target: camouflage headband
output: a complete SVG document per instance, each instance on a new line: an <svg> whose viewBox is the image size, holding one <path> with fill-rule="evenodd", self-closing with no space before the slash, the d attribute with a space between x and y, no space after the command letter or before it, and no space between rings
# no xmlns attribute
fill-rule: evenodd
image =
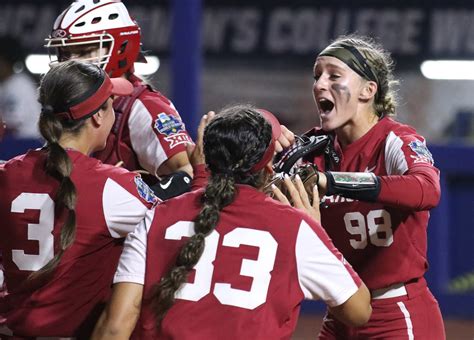
<svg viewBox="0 0 474 340"><path fill-rule="evenodd" d="M320 53L319 56L327 56L334 57L342 61L358 74L367 80L373 81L379 84L378 80L372 69L369 65L370 61L362 55L358 49L354 46L342 43L336 43L329 46Z"/></svg>

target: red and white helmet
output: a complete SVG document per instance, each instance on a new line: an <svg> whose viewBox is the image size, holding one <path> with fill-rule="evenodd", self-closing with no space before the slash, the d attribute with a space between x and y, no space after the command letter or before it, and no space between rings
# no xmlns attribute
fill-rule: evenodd
<svg viewBox="0 0 474 340"><path fill-rule="evenodd" d="M62 13L58 17L55 21L51 35L47 38L45 48L56 48L56 56L61 61L61 48L71 46L97 44L99 48L108 47L108 52L97 57L84 59L92 62L102 67L112 77L118 77L131 70L140 53L140 43L141 31L139 26L130 16L124 4L119 0L76 0Z"/></svg>

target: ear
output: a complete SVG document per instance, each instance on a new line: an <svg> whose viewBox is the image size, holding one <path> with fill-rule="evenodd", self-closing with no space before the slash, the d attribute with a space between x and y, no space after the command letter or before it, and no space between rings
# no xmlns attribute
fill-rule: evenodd
<svg viewBox="0 0 474 340"><path fill-rule="evenodd" d="M92 123L95 127L99 127L103 124L104 120L104 113L101 108L100 110L91 117L91 121Z"/></svg>
<svg viewBox="0 0 474 340"><path fill-rule="evenodd" d="M365 81L362 87L361 91L359 95L359 99L363 101L368 101L374 97L377 92L378 88L378 86L376 82L372 81Z"/></svg>

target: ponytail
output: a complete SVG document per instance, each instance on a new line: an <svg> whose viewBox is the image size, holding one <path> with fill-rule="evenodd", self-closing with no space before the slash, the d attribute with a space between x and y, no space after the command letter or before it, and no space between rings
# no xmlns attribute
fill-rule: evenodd
<svg viewBox="0 0 474 340"><path fill-rule="evenodd" d="M65 122L61 122L61 118L54 114L53 108L49 106L45 106L42 110L39 122L39 129L41 134L47 141L46 151L45 172L52 177L59 181L59 185L55 200L56 204L67 210L66 221L61 229L60 238L60 247L54 258L38 271L34 272L30 275L30 279L35 279L51 272L58 264L65 250L74 242L76 230L76 215L75 211L76 199L76 188L70 177L72 170L72 163L65 149L58 143L63 133ZM83 120L80 122L68 122L70 126L68 130L79 130L84 124Z"/></svg>
<svg viewBox="0 0 474 340"><path fill-rule="evenodd" d="M159 327L163 318L174 303L176 292L186 280L189 273L198 262L201 257L204 250L205 242L205 237L212 233L219 221L222 209L233 202L236 193L235 182L234 178L227 175L215 174L211 176L209 183L201 199L202 207L200 212L194 221L194 228L195 234L184 244L179 253L175 265L161 280L159 284L155 286L151 294L151 299L152 307L156 315L157 327Z"/></svg>
<svg viewBox="0 0 474 340"><path fill-rule="evenodd" d="M61 137L66 133L70 136L74 136L80 133L86 123L86 119L73 120L63 114L72 103L79 102L86 96L104 79L103 70L92 64L71 60L54 65L41 79L39 90L39 101L42 107L38 124L39 130L46 142L45 150L46 156L44 167L46 173L60 183L54 199L57 207L56 211L66 211L67 215L60 233L59 247L55 247L55 255L52 260L39 270L30 274L30 279L35 279L51 273L58 264L65 250L74 243L76 231L76 214L75 210L77 195L76 188L71 179L72 163L66 151L60 144Z"/></svg>

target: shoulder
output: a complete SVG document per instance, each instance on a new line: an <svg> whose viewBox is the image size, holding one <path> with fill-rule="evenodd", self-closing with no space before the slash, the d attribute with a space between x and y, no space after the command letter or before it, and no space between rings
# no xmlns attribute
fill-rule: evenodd
<svg viewBox="0 0 474 340"><path fill-rule="evenodd" d="M19 171L23 171L19 169L28 169L36 167L39 163L43 161L45 157L45 153L40 150L30 150L25 154L19 155L1 164L0 167L5 175L8 172L10 172L19 176L20 176Z"/></svg>
<svg viewBox="0 0 474 340"><path fill-rule="evenodd" d="M76 182L84 180L93 185L104 188L104 195L112 197L121 193L125 194L125 191L140 199L147 206L156 204L159 200L148 186L142 179L140 175L122 168L107 164L105 164L98 160L78 153L73 151L68 151L74 163L73 175Z"/></svg>
<svg viewBox="0 0 474 340"><path fill-rule="evenodd" d="M424 138L418 135L418 134L415 128L409 125L398 122L389 117L386 117L380 121L381 129L387 136L391 133L392 133L398 136L418 136L424 140Z"/></svg>
<svg viewBox="0 0 474 340"><path fill-rule="evenodd" d="M169 114L176 113L176 109L172 103L169 99L159 92L146 88L137 99L146 109L152 113L157 112L165 112ZM137 104L135 102L134 106Z"/></svg>
<svg viewBox="0 0 474 340"><path fill-rule="evenodd" d="M156 210L160 212L156 215L162 216L169 213L177 220L182 219L194 219L196 214L195 212L199 210L201 206L201 202L200 200L205 189L201 188L200 189L185 193L176 197L171 198L157 205Z"/></svg>

